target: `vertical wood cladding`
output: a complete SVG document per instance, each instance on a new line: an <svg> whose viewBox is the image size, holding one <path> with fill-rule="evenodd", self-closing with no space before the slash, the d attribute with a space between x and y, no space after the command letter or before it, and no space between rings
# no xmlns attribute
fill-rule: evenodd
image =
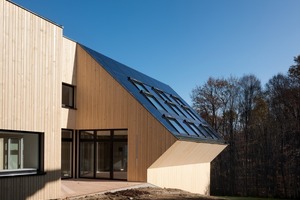
<svg viewBox="0 0 300 200"><path fill-rule="evenodd" d="M65 83L75 86L75 96L76 94L76 61L75 63L76 57L76 42L73 41L66 38L63 38L63 47L62 49L63 53L62 64L61 69L62 67L62 82ZM61 128L74 129L75 129L75 125L76 111L75 109L63 108L61 108ZM76 101L75 103L75 108L76 106Z"/></svg>
<svg viewBox="0 0 300 200"><path fill-rule="evenodd" d="M128 129L128 181L147 181L147 168L167 150L176 140L172 134L161 124L128 92L109 74L88 54L78 45L76 59L77 57L77 98L76 129L114 129L123 128Z"/></svg>
<svg viewBox="0 0 300 200"><path fill-rule="evenodd" d="M8 1L0 0L0 108L0 129L31 131L44 132L44 169L47 175L7 178L0 178L0 199L46 199L58 197L60 194L60 158L61 151L60 134L61 90L61 65L62 29L56 25L39 17Z"/></svg>

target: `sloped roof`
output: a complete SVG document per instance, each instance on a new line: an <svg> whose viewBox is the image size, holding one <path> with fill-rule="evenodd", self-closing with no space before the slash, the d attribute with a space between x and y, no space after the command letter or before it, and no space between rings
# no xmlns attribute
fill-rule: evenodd
<svg viewBox="0 0 300 200"><path fill-rule="evenodd" d="M81 47L92 57L119 83L138 101L164 126L178 139L183 140L199 142L224 143L224 141L221 136L212 129L209 124L198 115L175 91L169 86L159 81L133 69L87 47L80 44Z"/></svg>

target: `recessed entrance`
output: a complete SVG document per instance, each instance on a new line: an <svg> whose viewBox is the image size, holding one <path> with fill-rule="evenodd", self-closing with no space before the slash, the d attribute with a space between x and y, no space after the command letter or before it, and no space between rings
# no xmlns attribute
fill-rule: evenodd
<svg viewBox="0 0 300 200"><path fill-rule="evenodd" d="M79 176L82 178L90 178L113 179L118 179L127 180L127 130L81 130L79 133L80 137L79 142L80 142L79 153Z"/></svg>

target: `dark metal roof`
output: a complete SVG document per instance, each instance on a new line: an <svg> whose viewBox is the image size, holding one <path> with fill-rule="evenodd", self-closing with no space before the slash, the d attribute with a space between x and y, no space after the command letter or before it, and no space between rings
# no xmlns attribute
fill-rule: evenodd
<svg viewBox="0 0 300 200"><path fill-rule="evenodd" d="M224 141L220 135L213 130L210 126L169 86L159 81L116 61L93 50L81 44L79 45L92 57L139 102L163 125L179 140L184 140L200 142L219 143L224 143Z"/></svg>

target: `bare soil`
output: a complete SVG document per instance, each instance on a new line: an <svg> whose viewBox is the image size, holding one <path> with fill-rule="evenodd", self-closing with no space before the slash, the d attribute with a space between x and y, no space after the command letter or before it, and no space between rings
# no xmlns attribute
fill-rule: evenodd
<svg viewBox="0 0 300 200"><path fill-rule="evenodd" d="M73 198L69 198L67 199L86 200L139 200L152 200L156 199L161 200L212 200L225 200L221 198L207 196L196 194L191 193L184 191L176 189L157 188L149 187L145 187L147 188L142 188L132 189L114 192L109 192L102 194L97 194L89 195L82 197Z"/></svg>

